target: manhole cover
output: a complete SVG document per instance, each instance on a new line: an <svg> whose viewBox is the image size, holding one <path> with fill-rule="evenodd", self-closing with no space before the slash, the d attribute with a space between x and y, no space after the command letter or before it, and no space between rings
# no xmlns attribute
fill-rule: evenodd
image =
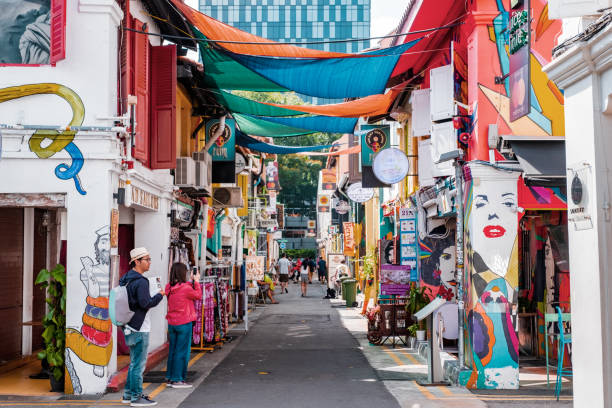
<svg viewBox="0 0 612 408"><path fill-rule="evenodd" d="M260 321L266 324L282 324L286 325L291 324L305 324L322 323L326 323L330 322L330 315L298 315L290 314L292 315L282 314L273 314L264 316Z"/></svg>

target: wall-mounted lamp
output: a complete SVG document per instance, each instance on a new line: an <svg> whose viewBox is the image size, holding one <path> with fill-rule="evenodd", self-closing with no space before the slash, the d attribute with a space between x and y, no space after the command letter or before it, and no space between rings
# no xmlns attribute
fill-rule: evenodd
<svg viewBox="0 0 612 408"><path fill-rule="evenodd" d="M123 187L119 187L116 193L113 193L113 198L117 200L117 204L122 205L125 203L125 188Z"/></svg>

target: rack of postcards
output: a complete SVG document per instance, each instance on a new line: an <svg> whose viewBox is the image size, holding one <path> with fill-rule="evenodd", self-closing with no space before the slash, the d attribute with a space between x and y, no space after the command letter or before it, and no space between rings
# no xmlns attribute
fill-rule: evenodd
<svg viewBox="0 0 612 408"><path fill-rule="evenodd" d="M232 339L228 336L229 324L229 314L230 310L229 299L230 284L229 277L213 275L202 276L200 280L200 284L202 292L202 300L195 300L196 320L193 325L192 340L192 350L198 350L213 351L216 347L220 347L226 341Z"/></svg>

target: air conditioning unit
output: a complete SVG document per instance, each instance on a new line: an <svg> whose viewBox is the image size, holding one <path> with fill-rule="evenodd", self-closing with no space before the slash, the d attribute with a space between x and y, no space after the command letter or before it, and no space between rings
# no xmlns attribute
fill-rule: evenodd
<svg viewBox="0 0 612 408"><path fill-rule="evenodd" d="M239 208L244 206L242 196L241 187L219 187L213 189L212 200L214 207L218 207L223 208L232 207Z"/></svg>
<svg viewBox="0 0 612 408"><path fill-rule="evenodd" d="M207 152L196 152L192 154L195 162L195 174L196 178L195 182L196 188L210 191L212 182L212 160L211 155Z"/></svg>
<svg viewBox="0 0 612 408"><path fill-rule="evenodd" d="M196 183L196 171L195 162L192 158L188 157L181 157L177 158L175 174L175 185L182 187L193 187Z"/></svg>

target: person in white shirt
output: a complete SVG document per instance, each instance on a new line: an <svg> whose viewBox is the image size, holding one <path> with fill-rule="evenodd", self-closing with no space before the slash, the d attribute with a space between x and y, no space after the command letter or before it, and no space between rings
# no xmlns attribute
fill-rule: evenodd
<svg viewBox="0 0 612 408"><path fill-rule="evenodd" d="M279 280L281 288L281 293L289 293L287 288L289 279L289 270L291 266L291 262L287 259L286 254L282 254L281 258L278 262L278 266Z"/></svg>

